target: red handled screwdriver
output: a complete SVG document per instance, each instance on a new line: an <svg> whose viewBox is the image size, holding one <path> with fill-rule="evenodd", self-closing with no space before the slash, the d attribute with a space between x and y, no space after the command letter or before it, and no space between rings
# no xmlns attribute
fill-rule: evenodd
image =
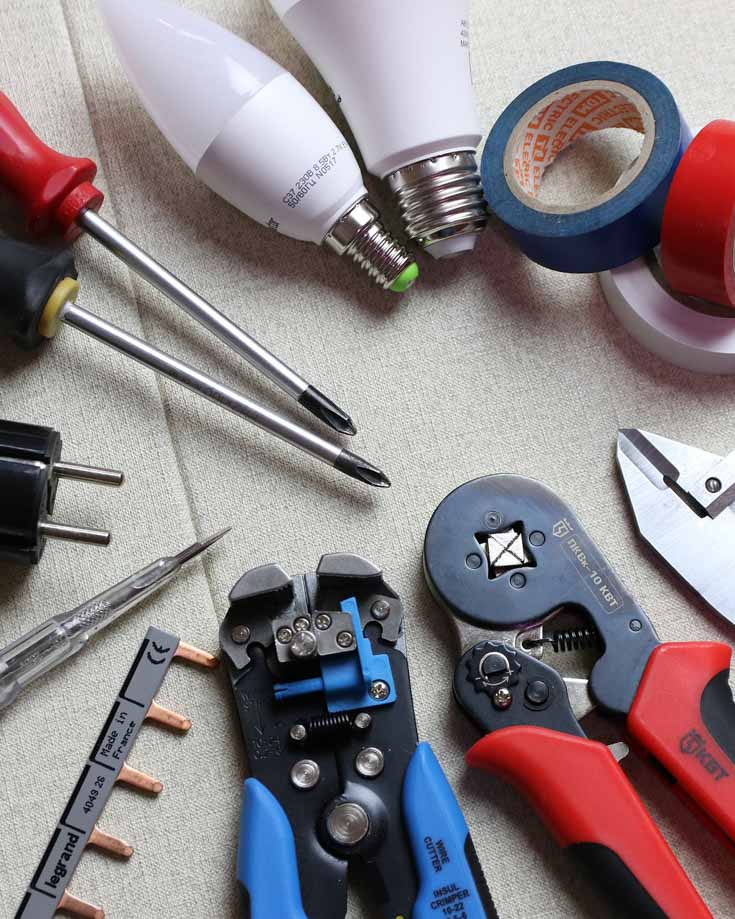
<svg viewBox="0 0 735 919"><path fill-rule="evenodd" d="M5 94L0 93L0 184L16 196L23 208L28 231L38 239L61 235L69 242L85 231L240 355L313 414L340 433L355 435L356 429L349 415L331 400L127 238L97 213L105 197L92 183L97 171L97 165L90 159L66 156L50 148L39 139Z"/></svg>
<svg viewBox="0 0 735 919"><path fill-rule="evenodd" d="M25 349L33 349L55 335L62 323L72 326L227 410L254 424L343 473L372 487L388 487L391 483L379 469L360 457L264 407L178 359L159 350L76 304L79 287L76 268L70 249L53 250L0 237L0 336L6 336Z"/></svg>

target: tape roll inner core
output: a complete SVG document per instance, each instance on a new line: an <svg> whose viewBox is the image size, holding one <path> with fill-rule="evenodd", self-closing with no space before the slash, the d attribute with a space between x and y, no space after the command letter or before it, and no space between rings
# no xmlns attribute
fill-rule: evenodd
<svg viewBox="0 0 735 919"><path fill-rule="evenodd" d="M638 92L623 84L611 81L600 80L575 83L551 93L533 105L519 121L511 134L505 149L504 172L509 188L524 205L540 212L566 214L581 212L603 204L617 195L639 176L651 156L656 128L653 112L649 104ZM590 197L583 204L561 205L539 201L538 195L545 172L563 150L585 135L609 128L625 128L643 135L643 144L639 155L611 188L604 192Z"/></svg>

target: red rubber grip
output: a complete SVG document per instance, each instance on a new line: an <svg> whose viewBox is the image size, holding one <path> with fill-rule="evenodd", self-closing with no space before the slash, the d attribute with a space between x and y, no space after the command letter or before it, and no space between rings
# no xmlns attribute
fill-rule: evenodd
<svg viewBox="0 0 735 919"><path fill-rule="evenodd" d="M603 847L616 855L650 897L670 919L705 919L711 915L610 751L603 743L542 728L517 726L502 729L486 736L469 750L466 761L471 765L500 775L524 792L563 849L588 844Z"/></svg>
<svg viewBox="0 0 735 919"><path fill-rule="evenodd" d="M732 653L729 646L717 642L663 644L653 651L628 717L628 727L632 736L659 761L714 823L735 842L735 762L722 746L735 750L735 709L727 681Z"/></svg>
<svg viewBox="0 0 735 919"><path fill-rule="evenodd" d="M88 209L99 210L104 200L103 194L91 184L98 168L91 159L69 157L52 150L39 139L5 94L0 93L0 184L17 198L24 210L26 225L32 235L41 238L60 233L68 241L82 232L76 222L81 212Z"/></svg>
<svg viewBox="0 0 735 919"><path fill-rule="evenodd" d="M735 308L735 167L735 122L719 120L709 124L695 137L681 159L669 191L662 224L661 262L666 279L674 290Z"/></svg>

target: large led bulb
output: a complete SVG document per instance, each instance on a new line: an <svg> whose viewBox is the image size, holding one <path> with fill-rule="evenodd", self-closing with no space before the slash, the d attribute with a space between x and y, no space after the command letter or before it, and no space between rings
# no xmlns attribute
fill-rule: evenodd
<svg viewBox="0 0 735 919"><path fill-rule="evenodd" d="M349 254L380 286L401 292L412 284L418 273L415 263L381 225L378 211L370 204L357 161L341 131L294 77L257 49L207 19L163 0L98 0L100 8L118 54L149 115L194 173L225 199L262 224L295 238L329 246L340 254Z"/></svg>
<svg viewBox="0 0 735 919"><path fill-rule="evenodd" d="M336 96L348 120L370 172L387 181L397 196L408 233L437 258L452 256L472 249L487 220L475 155L481 134L474 104L469 54L469 0L271 0L273 7L319 69Z"/></svg>

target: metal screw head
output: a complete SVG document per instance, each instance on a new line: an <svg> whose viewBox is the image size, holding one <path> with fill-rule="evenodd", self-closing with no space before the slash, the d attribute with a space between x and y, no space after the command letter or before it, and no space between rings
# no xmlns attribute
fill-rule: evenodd
<svg viewBox="0 0 735 919"><path fill-rule="evenodd" d="M251 632L250 628L245 625L237 625L232 629L231 636L233 642L237 644L243 644L248 642L250 638Z"/></svg>
<svg viewBox="0 0 735 919"><path fill-rule="evenodd" d="M502 515L498 512L492 511L485 514L484 520L485 524L488 528L493 529L498 528L502 523Z"/></svg>
<svg viewBox="0 0 735 919"><path fill-rule="evenodd" d="M291 642L289 650L291 655L296 658L301 659L312 657L316 654L318 645L316 637L313 632L307 631L301 631L296 633Z"/></svg>
<svg viewBox="0 0 735 919"><path fill-rule="evenodd" d="M470 553L466 558L465 563L467 567L473 570L479 569L482 564L482 558L479 554L475 553Z"/></svg>
<svg viewBox="0 0 735 919"><path fill-rule="evenodd" d="M383 771L385 762L384 753L378 747L369 747L360 751L357 755L355 761L355 767L357 772L362 776L368 778L378 777Z"/></svg>
<svg viewBox="0 0 735 919"><path fill-rule="evenodd" d="M378 600L371 606L371 615L377 620L381 621L385 619L389 616L391 609L391 605L385 600Z"/></svg>
<svg viewBox="0 0 735 919"><path fill-rule="evenodd" d="M539 547L545 544L545 535L540 531L533 531L529 536L529 541L532 546Z"/></svg>
<svg viewBox="0 0 735 919"><path fill-rule="evenodd" d="M369 818L366 812L360 805L351 802L347 802L336 806L327 819L327 829L332 839L340 845L348 846L355 845L362 841L369 832L370 824Z"/></svg>
<svg viewBox="0 0 735 919"><path fill-rule="evenodd" d="M526 584L526 576L519 572L513 573L510 578L510 582L513 587L517 589L522 589Z"/></svg>
<svg viewBox="0 0 735 919"><path fill-rule="evenodd" d="M367 731L370 727L372 722L372 718L370 714L366 712L360 712L355 717L353 721L353 726L360 731Z"/></svg>
<svg viewBox="0 0 735 919"><path fill-rule="evenodd" d="M629 625L631 631L637 632L642 629L642 625L641 621L637 619L632 619Z"/></svg>
<svg viewBox="0 0 735 919"><path fill-rule="evenodd" d="M287 644L291 641L293 637L293 633L291 629L287 627L282 627L278 629L278 630L276 635L278 642L283 644Z"/></svg>
<svg viewBox="0 0 735 919"><path fill-rule="evenodd" d="M320 778L320 769L317 763L312 760L304 760L297 761L290 770L290 779L295 788L304 790L308 790L316 786Z"/></svg>
<svg viewBox="0 0 735 919"><path fill-rule="evenodd" d="M307 733L307 728L302 724L298 723L291 726L289 732L289 736L293 742L300 742L306 739Z"/></svg>
<svg viewBox="0 0 735 919"><path fill-rule="evenodd" d="M327 630L331 627L332 623L332 619L330 615L326 613L319 613L315 619L315 624L317 629L322 631Z"/></svg>
<svg viewBox="0 0 735 919"><path fill-rule="evenodd" d="M390 694L390 687L385 681L377 680L372 683L369 689L369 695L374 699L378 701L382 701L388 698Z"/></svg>
<svg viewBox="0 0 735 919"><path fill-rule="evenodd" d="M715 494L719 492L722 487L722 483L719 479L715 477L711 477L706 480L705 486L708 492Z"/></svg>
<svg viewBox="0 0 735 919"><path fill-rule="evenodd" d="M493 705L500 710L506 710L512 705L513 699L512 693L506 688L501 688L495 692L492 698Z"/></svg>
<svg viewBox="0 0 735 919"><path fill-rule="evenodd" d="M353 645L354 641L354 637L352 633L347 631L341 631L337 636L336 640L338 645L342 648L349 648Z"/></svg>
<svg viewBox="0 0 735 919"><path fill-rule="evenodd" d="M293 626L295 631L298 632L304 631L308 629L310 625L310 620L305 617L299 617L294 621Z"/></svg>

